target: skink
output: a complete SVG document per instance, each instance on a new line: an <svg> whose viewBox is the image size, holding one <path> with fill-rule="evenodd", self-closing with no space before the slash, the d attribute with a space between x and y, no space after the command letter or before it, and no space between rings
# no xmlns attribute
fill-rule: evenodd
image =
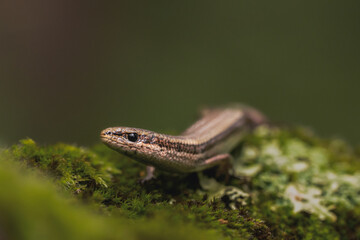
<svg viewBox="0 0 360 240"><path fill-rule="evenodd" d="M102 142L111 148L136 160L147 165L147 174L144 180L147 180L153 177L154 167L165 171L183 173L202 171L203 170L217 165L221 165L229 162L231 158L230 151L236 147L248 131L265 122L266 118L258 111L252 108L241 105L234 105L223 108L216 108L204 110L201 118L192 125L179 136L166 135L138 128L124 127L113 127L103 130L100 135Z"/></svg>

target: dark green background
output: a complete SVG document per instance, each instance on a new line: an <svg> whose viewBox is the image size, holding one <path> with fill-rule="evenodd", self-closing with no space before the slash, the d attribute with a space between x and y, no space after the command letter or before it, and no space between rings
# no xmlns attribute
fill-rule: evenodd
<svg viewBox="0 0 360 240"><path fill-rule="evenodd" d="M360 101L360 67L360 26L359 1L144 1L119 1L115 2L95 1L7 1L0 3L0 142L9 144L27 136L46 143L61 141L72 143L87 144L98 142L98 133L102 128L119 125L140 127L160 131L181 131L193 121L200 106L239 102L250 104L260 109L276 122L293 123L310 126L322 136L339 136L354 143L359 143Z"/></svg>

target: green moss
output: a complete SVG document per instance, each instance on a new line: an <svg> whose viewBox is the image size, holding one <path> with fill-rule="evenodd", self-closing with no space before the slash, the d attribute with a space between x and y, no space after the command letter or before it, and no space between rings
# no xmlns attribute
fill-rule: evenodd
<svg viewBox="0 0 360 240"><path fill-rule="evenodd" d="M0 226L0 231L10 238L31 239L56 236L60 239L191 239L250 239L353 239L360 238L360 218L358 174L360 169L359 153L340 140L321 140L305 129L273 129L261 128L245 139L243 146L233 153L237 156L236 169L241 178L232 178L228 185L239 187L250 195L245 205L238 205L238 209L230 209L226 197L209 202L207 197L209 193L202 189L196 174L182 175L173 175L161 172L155 180L143 186L137 181L144 172L144 166L113 151L102 145L97 145L89 149L63 144L47 146L38 146L32 139L26 139L8 149L4 149L0 154ZM207 176L212 176L210 170Z"/></svg>
<svg viewBox="0 0 360 240"><path fill-rule="evenodd" d="M21 164L8 159L12 157L9 152L1 154L0 169L0 234L2 239L129 239L189 239L193 237L200 239L219 239L221 235L214 231L195 227L188 223L176 219L172 219L164 214L159 209L158 214L144 217L135 221L131 220L129 212L125 214L121 211L114 211L110 214L99 213L100 205L82 204L76 197L97 203L99 199L95 192L107 187L102 184L86 185L90 188L87 195L80 195L74 190L73 197L68 193L69 188L65 191L55 186L68 186L68 184L58 180L59 176L53 179L39 175L37 171L30 171L22 166L24 162L32 162L34 158L21 158ZM140 201L134 200L129 209L140 210L145 200ZM19 148L24 147L24 151L30 150L28 143L31 141L27 140L12 150L19 153ZM88 183L95 181L90 176L86 175ZM52 175L54 170L46 171L46 175ZM68 151L68 145L62 149Z"/></svg>

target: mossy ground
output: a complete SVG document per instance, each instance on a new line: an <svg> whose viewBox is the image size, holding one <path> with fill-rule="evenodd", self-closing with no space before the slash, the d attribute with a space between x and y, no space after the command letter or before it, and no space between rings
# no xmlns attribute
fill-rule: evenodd
<svg viewBox="0 0 360 240"><path fill-rule="evenodd" d="M239 205L237 209L229 208L226 197L209 201L207 193L201 188L197 174L175 175L159 172L156 179L144 185L138 183L139 178L144 174L144 166L111 150L100 144L90 148L84 148L63 144L40 146L30 139L21 140L19 144L3 150L0 155L0 239L43 239L360 239L360 215L358 177L360 169L359 153L340 140L321 140L305 129L268 129L264 128L247 137L242 146L235 153L239 160L238 169L243 170L244 177L233 178L226 184L239 187L250 195L246 205Z"/></svg>

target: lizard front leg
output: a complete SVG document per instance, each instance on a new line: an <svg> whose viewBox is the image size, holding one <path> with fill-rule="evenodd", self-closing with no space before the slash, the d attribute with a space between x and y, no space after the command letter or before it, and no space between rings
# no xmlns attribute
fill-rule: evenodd
<svg viewBox="0 0 360 240"><path fill-rule="evenodd" d="M146 167L146 173L145 178L144 176L141 180L140 178L140 183L144 184L144 183L149 181L153 179L154 177L155 179L155 173L154 175L155 169L155 167L149 165L147 166Z"/></svg>
<svg viewBox="0 0 360 240"><path fill-rule="evenodd" d="M218 168L216 172L216 176L225 175L225 179L227 182L229 178L229 174L231 174L232 170L233 161L233 157L229 154L227 153L223 153L225 154L219 154L205 160L202 165L207 167L208 168L215 166L218 166Z"/></svg>

